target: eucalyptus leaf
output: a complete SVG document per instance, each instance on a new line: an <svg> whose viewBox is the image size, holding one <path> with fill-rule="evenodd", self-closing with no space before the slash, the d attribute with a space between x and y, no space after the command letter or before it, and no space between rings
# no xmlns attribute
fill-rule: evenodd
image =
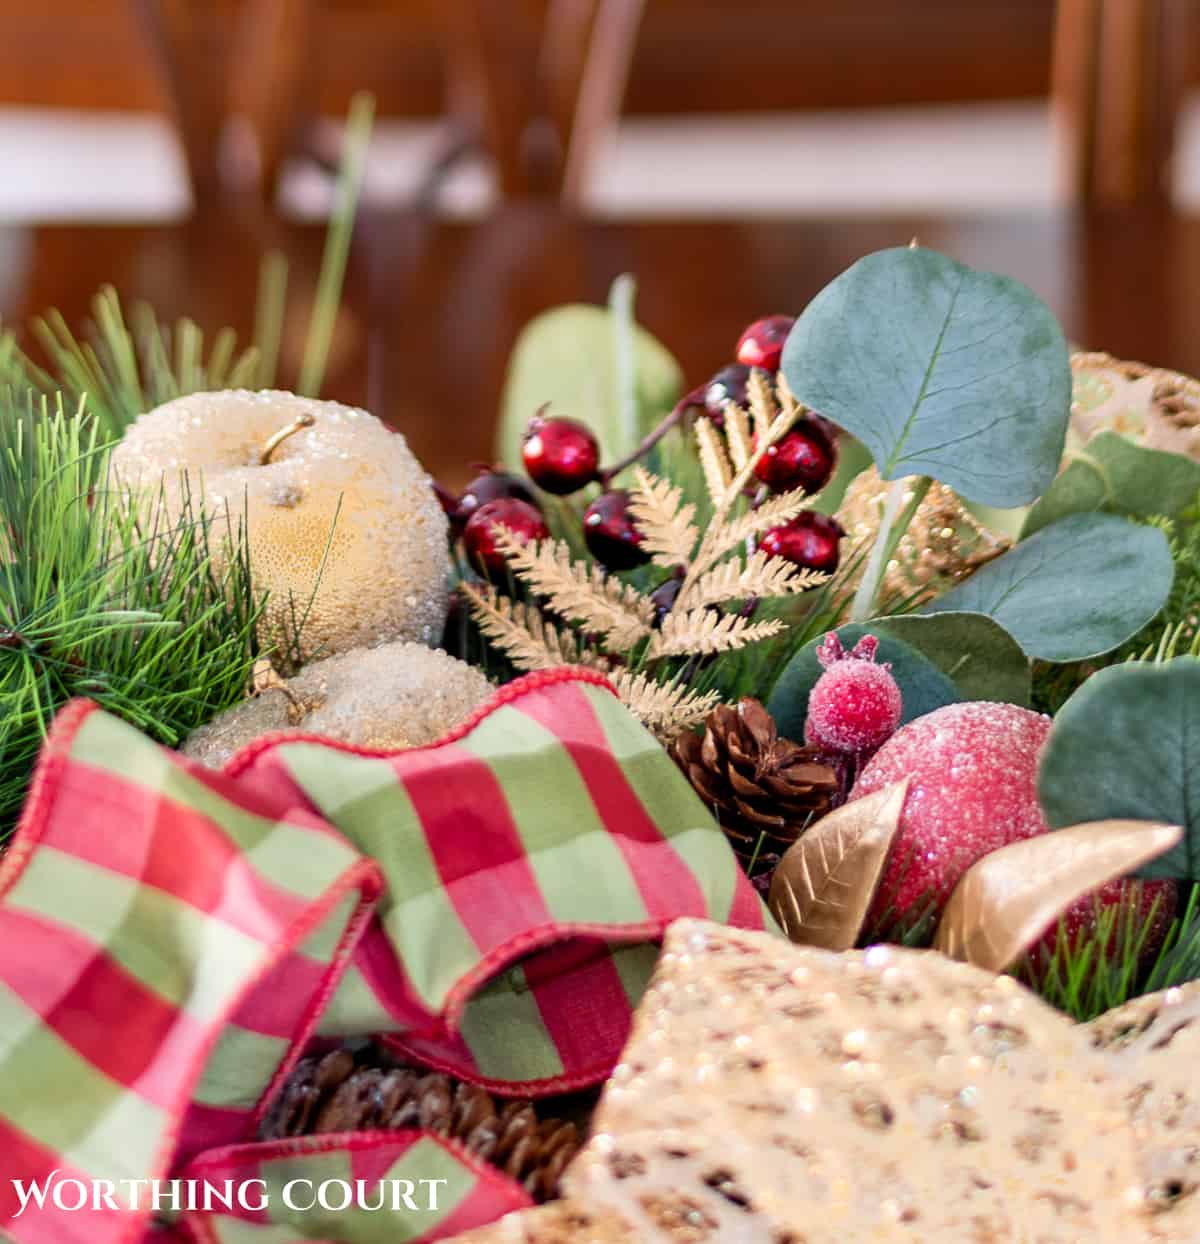
<svg viewBox="0 0 1200 1244"><path fill-rule="evenodd" d="M933 663L955 683L962 699L973 701L998 701L1028 707L1031 693L1031 672L1029 659L1014 638L996 620L981 613L947 612L927 615L901 615L887 618L876 624L888 634L907 643Z"/></svg>
<svg viewBox="0 0 1200 1244"><path fill-rule="evenodd" d="M818 294L798 319L785 346L782 367L795 396L864 442L885 480L924 474L944 482L968 499L1002 508L1032 503L1049 486L1060 463L1069 415L1072 381L1066 341L1050 310L1030 290L1012 279L971 269L933 251L900 247L871 254L856 263Z"/></svg>
<svg viewBox="0 0 1200 1244"><path fill-rule="evenodd" d="M671 354L644 328L634 327L636 429L632 435L623 412L616 334L621 330L609 309L574 303L539 315L525 326L511 356L502 403L497 445L498 456L506 465L521 468L520 446L528 423L542 405L549 403L552 413L569 416L587 423L596 433L602 446L602 461L611 461L625 454L671 410L683 391L683 375Z"/></svg>
<svg viewBox="0 0 1200 1244"><path fill-rule="evenodd" d="M1158 665L1128 662L1093 674L1058 713L1040 759L1038 782L1040 800L1050 825L1057 827L1084 821L1108 819L1140 819L1182 826L1186 832L1180 844L1142 869L1145 876L1200 880L1200 659L1183 657Z"/></svg>
<svg viewBox="0 0 1200 1244"><path fill-rule="evenodd" d="M1002 625L1031 657L1059 663L1079 660L1112 651L1152 620L1167 600L1175 570L1167 539L1160 530L1107 514L1075 514L1046 527L979 570L926 608L928 614L969 611L989 615Z"/></svg>
<svg viewBox="0 0 1200 1244"><path fill-rule="evenodd" d="M893 675L901 691L903 704L902 724L964 698L955 683L936 664L910 644L887 633L885 619L861 624L851 623L837 628L837 634L848 651L867 633L879 638L877 661L891 663ZM810 692L824 671L816 655L816 641L799 650L788 663L769 696L767 708L776 721L781 735L794 740L803 740Z"/></svg>
<svg viewBox="0 0 1200 1244"><path fill-rule="evenodd" d="M1086 443L1029 513L1021 533L1023 538L1069 514L1101 510L1141 518L1157 516L1174 517L1196 501L1200 492L1200 464L1182 455L1142 446L1117 433L1109 431L1098 434Z"/></svg>

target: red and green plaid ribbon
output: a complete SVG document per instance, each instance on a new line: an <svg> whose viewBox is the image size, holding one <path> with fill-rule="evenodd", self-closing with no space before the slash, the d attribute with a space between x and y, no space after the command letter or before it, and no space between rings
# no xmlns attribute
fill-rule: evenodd
<svg viewBox="0 0 1200 1244"><path fill-rule="evenodd" d="M685 914L761 928L765 914L723 838L686 781L600 678L562 669L511 683L473 720L437 746L391 754L362 752L315 738L266 740L237 757L222 775L204 771L85 703L62 713L47 744L19 832L0 868L0 1231L21 1244L125 1244L139 1239L148 1219L120 1181L162 1179L252 1138L264 1108L310 1038L382 1034L409 1058L511 1092L547 1093L598 1082L612 1069L666 924ZM505 1212L480 1170L454 1148L439 1145L403 1159L419 1166L456 1165L461 1206L497 1205L472 1222ZM16 1182L41 1184L53 1174L91 1189L113 1184L112 1200L73 1211L74 1194L21 1212ZM311 1214L298 1223L217 1214L196 1227L222 1243L250 1230L271 1244L293 1230L323 1230ZM428 1211L403 1226L402 1238L432 1240L464 1225L451 1214ZM375 1214L337 1239L395 1239L396 1219ZM343 1137L320 1148L322 1162L345 1163L357 1144ZM295 1155L254 1151L248 1159L287 1169Z"/></svg>

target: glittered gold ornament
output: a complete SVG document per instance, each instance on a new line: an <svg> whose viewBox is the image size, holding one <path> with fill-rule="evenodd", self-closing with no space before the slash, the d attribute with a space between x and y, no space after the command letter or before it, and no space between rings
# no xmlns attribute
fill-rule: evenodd
<svg viewBox="0 0 1200 1244"><path fill-rule="evenodd" d="M169 520L179 516L189 495L216 523L246 524L253 582L270 596L263 624L263 640L291 649L299 620L303 619L299 656L326 655L396 639L436 643L445 617L449 563L446 519L426 475L402 437L366 411L282 392L238 390L195 394L171 401L138 418L112 453L112 468L119 484L156 501L161 488Z"/></svg>
<svg viewBox="0 0 1200 1244"><path fill-rule="evenodd" d="M281 732L315 734L360 747L375 749L398 749L432 743L464 721L491 696L493 689L479 670L439 650L412 643L394 643L368 649L356 649L306 666L288 681L266 672L252 697L193 732L181 749L186 756L214 769L223 766L237 751L258 737Z"/></svg>
<svg viewBox="0 0 1200 1244"><path fill-rule="evenodd" d="M918 603L937 597L1009 547L1010 542L985 528L965 507L959 497L947 486L934 480L885 569L879 596L881 607L909 600ZM877 535L891 484L882 480L874 467L870 467L853 480L836 515L847 533L841 564L853 567L846 586L852 589L860 578ZM912 501L912 487L905 489L901 511Z"/></svg>
<svg viewBox="0 0 1200 1244"><path fill-rule="evenodd" d="M1182 374L1131 361L1120 360L1103 353L1077 353L1072 356L1073 396L1067 448L1077 449L1099 432L1112 431L1149 448L1182 454L1200 462L1200 382Z"/></svg>

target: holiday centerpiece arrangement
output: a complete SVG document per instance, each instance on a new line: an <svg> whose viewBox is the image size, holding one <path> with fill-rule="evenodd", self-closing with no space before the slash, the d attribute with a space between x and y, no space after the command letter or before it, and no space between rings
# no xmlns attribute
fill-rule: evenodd
<svg viewBox="0 0 1200 1244"><path fill-rule="evenodd" d="M512 359L494 462L454 496L428 478L397 429L319 395L323 328L297 394L278 390L270 349L239 353L224 333L206 354L193 325L168 329L103 294L84 342L47 318L37 364L11 332L0 343L0 1224L20 1244L433 1240L1189 1240L1200 1225L1197 1120L1188 1065L1200 992L1200 398L1186 378L1069 349L1050 311L1025 287L915 246L865 256L798 313L753 323L713 379L687 391L669 352L634 321L632 281L620 278L608 307L561 307L528 325Z"/></svg>

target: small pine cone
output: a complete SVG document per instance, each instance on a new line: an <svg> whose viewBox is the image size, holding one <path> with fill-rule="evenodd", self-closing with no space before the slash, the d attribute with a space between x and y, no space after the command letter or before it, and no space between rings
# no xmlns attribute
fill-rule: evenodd
<svg viewBox="0 0 1200 1244"><path fill-rule="evenodd" d="M747 696L736 706L719 705L706 720L703 736L685 731L673 743L673 756L702 799L710 806L740 859L754 877L769 871L810 822L827 811L840 787L835 771L817 758L815 750L779 737L775 722L760 702Z"/></svg>
<svg viewBox="0 0 1200 1244"><path fill-rule="evenodd" d="M371 1047L356 1058L345 1048L318 1058L303 1059L296 1066L260 1127L259 1139L353 1131L420 1129L460 1142L465 1148L523 1185L537 1202L557 1198L561 1175L582 1144L575 1124L552 1118L540 1119L530 1101L514 1100L499 1106L485 1089L440 1074L392 1064L383 1052Z"/></svg>

